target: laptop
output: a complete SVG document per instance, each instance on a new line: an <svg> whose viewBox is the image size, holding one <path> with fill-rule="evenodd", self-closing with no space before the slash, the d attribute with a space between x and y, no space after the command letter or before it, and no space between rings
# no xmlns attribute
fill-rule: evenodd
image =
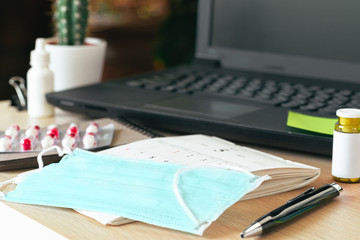
<svg viewBox="0 0 360 240"><path fill-rule="evenodd" d="M192 64L171 68L161 71L104 82L98 84L47 94L47 99L51 104L66 110L85 113L94 116L124 117L150 127L184 134L199 133L217 136L241 143L247 143L328 155L332 153L332 136L298 129L287 126L288 111L293 111L315 116L336 117L335 112L340 107L360 107L360 16L360 2L356 0L343 1L331 0L307 0L299 1L275 0L264 1L252 0L200 0L198 4L198 16L195 59Z"/></svg>

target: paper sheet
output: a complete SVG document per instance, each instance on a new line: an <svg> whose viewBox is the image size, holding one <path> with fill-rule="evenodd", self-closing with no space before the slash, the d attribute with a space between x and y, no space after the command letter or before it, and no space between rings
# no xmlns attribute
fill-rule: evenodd
<svg viewBox="0 0 360 240"><path fill-rule="evenodd" d="M32 219L18 212L0 201L0 224L1 228L0 233L0 238L8 240L31 239L42 239L61 240L65 240L66 238L48 228L44 226Z"/></svg>

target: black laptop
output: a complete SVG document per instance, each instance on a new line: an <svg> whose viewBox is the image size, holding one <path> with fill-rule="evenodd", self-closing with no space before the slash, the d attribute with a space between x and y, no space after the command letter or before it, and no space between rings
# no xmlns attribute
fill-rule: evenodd
<svg viewBox="0 0 360 240"><path fill-rule="evenodd" d="M200 133L218 136L235 141L330 155L332 147L332 136L298 129L287 126L288 111L293 111L316 116L335 117L336 109L344 107L360 107L360 2L356 0L341 1L335 0L307 0L299 1L277 0L203 0L198 3L197 45L196 54L193 64L169 69L144 75L120 79L70 90L48 94L47 98L50 103L66 110L86 113L95 116L125 117L151 127L183 133Z"/></svg>

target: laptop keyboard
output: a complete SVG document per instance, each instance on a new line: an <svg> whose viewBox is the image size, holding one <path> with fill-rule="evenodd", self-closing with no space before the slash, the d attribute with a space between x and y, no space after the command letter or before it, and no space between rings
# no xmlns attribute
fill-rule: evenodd
<svg viewBox="0 0 360 240"><path fill-rule="evenodd" d="M194 71L188 72L182 71L177 73L160 73L157 75L140 79L128 81L127 86L160 91L175 92L185 94L212 94L235 98L240 98L263 103L278 107L318 112L326 114L335 114L336 110L341 107L354 107L360 105L360 92L356 92L348 89L337 89L329 87L322 87L314 85L296 84L268 79L243 76L238 76L201 71Z"/></svg>

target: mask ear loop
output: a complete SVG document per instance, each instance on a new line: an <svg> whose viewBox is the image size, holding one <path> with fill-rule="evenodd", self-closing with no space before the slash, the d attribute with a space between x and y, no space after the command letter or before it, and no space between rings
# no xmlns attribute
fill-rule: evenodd
<svg viewBox="0 0 360 240"><path fill-rule="evenodd" d="M192 211L184 200L184 199L181 194L179 188L179 179L181 174L186 171L194 169L203 168L220 168L237 171L246 173L250 173L249 172L245 170L238 167L232 166L231 167L227 166L203 164L202 165L198 165L188 166L178 170L175 174L174 176L173 185L173 189L175 193L175 195L179 203L185 211L194 224L201 230L205 228L210 224L208 221L204 222L200 222L199 220ZM267 176L263 176L264 180L271 178L266 175Z"/></svg>
<svg viewBox="0 0 360 240"><path fill-rule="evenodd" d="M63 151L59 146L55 145L43 150L38 154L37 159L38 165L40 170L41 169L44 167L44 162L42 158L44 153L50 152L51 151L56 150L58 154L60 157L64 155L64 154L68 154L72 152L71 151L64 149Z"/></svg>
<svg viewBox="0 0 360 240"><path fill-rule="evenodd" d="M51 151L56 150L58 154L60 157L64 155L64 154L68 154L72 152L68 150L60 150L62 149L58 146L55 145L53 146L43 150L38 154L37 159L37 160L39 167L38 169L31 170L20 174L10 179L0 183L0 199L2 199L5 195L5 194L1 189L6 186L13 183L16 184L22 181L24 179L23 178L40 170L44 167L44 163L42 158L43 154Z"/></svg>
<svg viewBox="0 0 360 240"><path fill-rule="evenodd" d="M10 184L14 181L16 177L12 178L3 182L0 183L0 199L4 199L2 198L6 195L5 194L1 189L6 186Z"/></svg>
<svg viewBox="0 0 360 240"><path fill-rule="evenodd" d="M0 183L0 199L3 199L6 193L1 190L2 188L7 186L8 185L13 184L17 184L21 182L25 177L34 173L40 170L41 169L35 169L33 170L27 171L23 173L21 173L14 177L10 179Z"/></svg>
<svg viewBox="0 0 360 240"><path fill-rule="evenodd" d="M207 228L205 227L211 223L208 222L200 222L199 220L192 211L184 200L180 192L178 184L180 176L183 172L194 169L198 168L213 167L215 166L199 165L193 165L195 166L191 166L185 167L177 171L174 176L173 185L173 189L175 193L175 195L179 203L189 217L192 221L199 229L203 228Z"/></svg>

